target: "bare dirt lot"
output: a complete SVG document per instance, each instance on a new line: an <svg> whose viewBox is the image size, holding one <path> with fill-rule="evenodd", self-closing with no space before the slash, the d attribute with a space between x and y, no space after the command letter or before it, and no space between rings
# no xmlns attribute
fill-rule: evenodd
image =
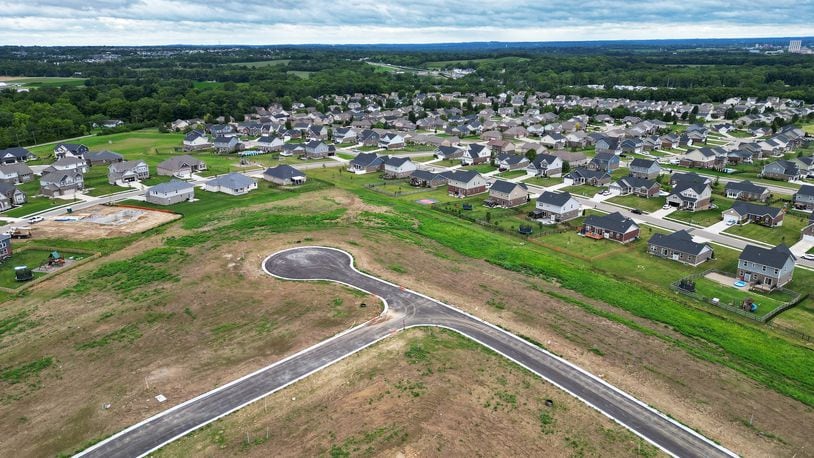
<svg viewBox="0 0 814 458"><path fill-rule="evenodd" d="M769 390L735 371L696 358L669 341L645 334L554 297L550 293L574 297L691 346L700 345L666 328L560 289L556 285L496 267L481 260L466 258L422 238L398 238L366 225L283 233L260 233L238 238L217 238L188 246L161 263L146 258L130 279L149 280L150 264L162 267L178 278L148 283L132 289L117 280L122 274L95 278L90 274L102 264L123 261L162 245L167 237L188 234L176 224L111 256L77 268L36 286L24 297L4 303L0 315L0 432L0 455L41 456L70 453L165 408L266 365L378 313L374 308L361 309L358 305L375 301L335 284L286 282L266 277L259 264L268 254L303 243L336 246L352 253L363 270L457 306L532 339L740 453L751 456L802 456L812 449L813 410ZM296 456L356 450L353 454L456 455L544 455L550 438L553 455L634 455L640 449L626 436L613 442L602 437L618 433L597 413L508 364L458 343L445 358L403 366L408 340L391 340L276 394L272 417L257 415L261 402L227 419L223 435L217 425L195 434L202 437L167 453L231 456L239 452L259 455ZM263 215L320 207L320 212L350 205L341 224L353 224L356 215L379 209L363 207L341 191L331 190L304 199L263 205ZM555 412L556 431L540 437L539 398L546 396L568 409ZM160 392L170 399L160 406L153 397ZM249 431L251 447L240 445Z"/></svg>
<svg viewBox="0 0 814 458"><path fill-rule="evenodd" d="M68 215L69 220L59 221L49 218L32 226L32 235L37 238L57 238L83 240L98 238L104 238L119 237L142 232L152 228L179 218L181 217L175 214L144 209L136 209L123 207L98 205L81 210Z"/></svg>
<svg viewBox="0 0 814 458"><path fill-rule="evenodd" d="M656 456L659 452L619 425L521 368L451 332L428 329L413 329L400 334L235 414L213 424L161 450L158 457L214 456L397 456Z"/></svg>

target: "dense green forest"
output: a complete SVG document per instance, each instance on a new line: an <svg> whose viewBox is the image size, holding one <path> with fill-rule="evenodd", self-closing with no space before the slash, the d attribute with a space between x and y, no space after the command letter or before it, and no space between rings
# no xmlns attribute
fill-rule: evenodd
<svg viewBox="0 0 814 458"><path fill-rule="evenodd" d="M93 123L106 119L122 119L129 128L165 123L178 118L228 116L239 118L252 107L273 102L309 101L327 94L452 91L496 93L509 90L549 91L553 93L686 101L693 103L721 101L734 96L778 96L814 102L814 67L810 56L790 55L767 56L734 49L686 52L676 49L548 49L542 50L414 52L315 47L275 48L36 48L0 47L0 75L32 77L84 77L82 84L37 86L26 92L0 91L0 147L34 144L89 133ZM419 75L409 69L441 68L456 66L476 68L478 72L458 80ZM653 86L659 89L636 91L587 89L588 84ZM409 68L403 73L388 72L367 62L391 63Z"/></svg>

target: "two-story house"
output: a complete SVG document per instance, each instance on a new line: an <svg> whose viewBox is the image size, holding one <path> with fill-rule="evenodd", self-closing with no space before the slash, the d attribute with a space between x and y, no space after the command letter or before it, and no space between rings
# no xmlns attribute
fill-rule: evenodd
<svg viewBox="0 0 814 458"><path fill-rule="evenodd" d="M486 200L487 205L509 208L522 205L529 201L529 195L527 186L522 183L515 183L503 180L496 180L489 189L489 199Z"/></svg>
<svg viewBox="0 0 814 458"><path fill-rule="evenodd" d="M793 195L793 204L795 208L805 210L814 210L814 185L804 185Z"/></svg>
<svg viewBox="0 0 814 458"><path fill-rule="evenodd" d="M648 242L648 253L655 256L676 261L694 266L698 265L709 259L713 256L713 250L709 244L695 242L690 234L684 230L680 230L669 234L663 234L657 233L652 236Z"/></svg>
<svg viewBox="0 0 814 458"><path fill-rule="evenodd" d="M554 177L558 177L562 175L563 162L559 157L547 154L538 154L526 167L526 173L531 176Z"/></svg>
<svg viewBox="0 0 814 458"><path fill-rule="evenodd" d="M748 283L753 287L765 290L770 290L783 286L792 281L796 258L783 243L770 249L760 247L752 245L747 245L739 256L737 272L737 278Z"/></svg>
<svg viewBox="0 0 814 458"><path fill-rule="evenodd" d="M545 191L537 198L534 211L529 214L530 218L537 220L546 224L554 224L571 220L578 217L582 214L581 204L567 192L555 192Z"/></svg>
<svg viewBox="0 0 814 458"><path fill-rule="evenodd" d="M666 200L669 205L677 207L682 210L694 211L705 210L709 208L711 203L712 191L710 185L693 181L688 180L676 182Z"/></svg>
<svg viewBox="0 0 814 458"><path fill-rule="evenodd" d="M756 185L747 179L741 182L737 182L731 181L726 183L725 188L726 197L733 199L747 201L757 201L764 202L768 200L770 196L769 190L765 187Z"/></svg>
<svg viewBox="0 0 814 458"><path fill-rule="evenodd" d="M150 176L149 168L145 162L140 160L131 160L111 164L108 168L108 180L109 184L116 184L117 182L128 183L145 180L149 178Z"/></svg>
<svg viewBox="0 0 814 458"><path fill-rule="evenodd" d="M657 161L640 158L634 158L629 165L629 173L631 177L642 178L649 180L656 180L661 172L661 167Z"/></svg>
<svg viewBox="0 0 814 458"><path fill-rule="evenodd" d="M487 191L487 183L485 178L480 174L474 171L464 170L455 170L452 174L448 175L448 193L452 196L462 198L482 193Z"/></svg>

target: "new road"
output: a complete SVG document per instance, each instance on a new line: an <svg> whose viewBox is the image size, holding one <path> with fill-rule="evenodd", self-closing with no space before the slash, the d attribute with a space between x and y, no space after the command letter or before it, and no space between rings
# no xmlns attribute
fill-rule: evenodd
<svg viewBox="0 0 814 458"><path fill-rule="evenodd" d="M129 428L99 443L78 455L90 457L129 457L142 456L190 432L276 391L406 328L420 326L434 326L450 329L476 341L524 367L579 399L632 431L670 455L685 457L728 457L736 455L578 367L514 335L464 312L423 295L356 270L351 255L341 250L323 247L299 247L275 253L264 261L263 268L271 276L289 280L324 280L338 282L378 296L385 302L385 309L381 316L235 381L170 409Z"/></svg>

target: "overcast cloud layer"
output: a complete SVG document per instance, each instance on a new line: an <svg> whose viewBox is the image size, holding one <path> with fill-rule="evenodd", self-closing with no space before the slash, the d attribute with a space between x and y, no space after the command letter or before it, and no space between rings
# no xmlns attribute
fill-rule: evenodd
<svg viewBox="0 0 814 458"><path fill-rule="evenodd" d="M186 0L0 0L0 45L127 45L186 44L395 43L421 43L475 41L572 41L584 40L802 36L814 35L814 0L775 0L770 2L755 0L614 1L602 0L596 2L473 0L344 0L322 1L259 0L206 2Z"/></svg>

